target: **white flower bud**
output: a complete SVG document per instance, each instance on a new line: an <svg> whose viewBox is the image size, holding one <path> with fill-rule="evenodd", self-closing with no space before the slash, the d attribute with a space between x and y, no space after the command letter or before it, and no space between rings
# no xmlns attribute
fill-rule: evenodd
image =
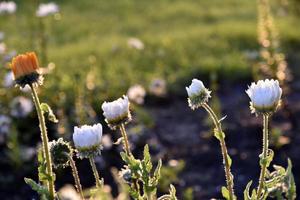
<svg viewBox="0 0 300 200"><path fill-rule="evenodd" d="M188 98L189 106L193 109L195 109L201 106L202 106L202 104L206 103L211 96L210 95L211 91L210 91L204 86L203 82L197 79L193 79L191 84L188 88L187 86L186 89L188 94Z"/></svg>
<svg viewBox="0 0 300 200"><path fill-rule="evenodd" d="M123 96L123 98L120 98L112 102L104 102L102 105L103 115L105 116L106 120L106 121L111 129L115 129L123 123L129 123L127 122L131 121L131 115L129 110L129 106L130 104L127 96Z"/></svg>
<svg viewBox="0 0 300 200"><path fill-rule="evenodd" d="M253 82L246 92L250 98L251 100L250 104L250 108L252 113L270 113L275 112L280 104L281 100L282 90L279 85L279 82L276 80L271 79L271 80L267 79L265 80L260 80L256 83Z"/></svg>
<svg viewBox="0 0 300 200"><path fill-rule="evenodd" d="M102 129L102 125L99 123L92 126L86 125L79 127L75 126L74 130L73 137L74 144L78 152L78 157L81 158L87 158L91 156L96 157L94 156L100 155L102 147L101 146Z"/></svg>

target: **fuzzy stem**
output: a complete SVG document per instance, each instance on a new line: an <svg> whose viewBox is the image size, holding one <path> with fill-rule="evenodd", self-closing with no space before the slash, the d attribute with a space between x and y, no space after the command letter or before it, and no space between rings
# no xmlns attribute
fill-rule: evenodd
<svg viewBox="0 0 300 200"><path fill-rule="evenodd" d="M263 144L262 155L262 159L266 159L268 155L268 147L269 143L268 134L268 128L269 118L268 114L263 114ZM264 186L264 181L266 173L267 163L268 162L263 162L262 166L261 167L260 177L259 180L259 184L257 192L257 197L259 198L261 194L262 190Z"/></svg>
<svg viewBox="0 0 300 200"><path fill-rule="evenodd" d="M229 191L229 196L230 200L234 200L234 194L233 183L230 166L229 159L229 157L225 141L224 136L220 137L220 144L223 158L223 162L225 171L226 182L228 191ZM220 123L218 118L214 112L208 104L204 103L203 106L207 112L208 112L214 123L216 128L219 133L223 133L221 126L221 123Z"/></svg>
<svg viewBox="0 0 300 200"><path fill-rule="evenodd" d="M120 127L120 131L122 135L123 139L123 145L124 145L123 147L125 151L128 156L131 155L132 155L130 148L128 139L124 124L122 123Z"/></svg>
<svg viewBox="0 0 300 200"><path fill-rule="evenodd" d="M89 157L90 164L92 168L96 183L96 187L98 188L102 188L102 186L103 186L101 181L100 180L99 174L96 167L94 157L90 156L92 157Z"/></svg>
<svg viewBox="0 0 300 200"><path fill-rule="evenodd" d="M71 156L69 156L70 165L72 169L72 173L75 181L75 186L76 184L77 191L80 195L82 200L84 200L84 197L81 184L80 182L80 178L79 177L77 168L75 164L75 162Z"/></svg>
<svg viewBox="0 0 300 200"><path fill-rule="evenodd" d="M51 180L48 180L48 188L50 196L50 199L53 200L55 195L54 180L52 168L52 163L49 148L49 144L46 127L45 120L42 109L41 108L40 101L36 91L34 85L30 84L30 87L32 91L32 96L36 109L39 121L39 127L40 127L43 150L46 161L47 172L51 178Z"/></svg>

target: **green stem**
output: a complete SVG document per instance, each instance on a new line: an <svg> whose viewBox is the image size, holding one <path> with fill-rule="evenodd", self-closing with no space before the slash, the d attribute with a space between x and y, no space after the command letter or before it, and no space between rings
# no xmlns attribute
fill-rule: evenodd
<svg viewBox="0 0 300 200"><path fill-rule="evenodd" d="M263 143L262 158L260 159L266 160L268 155L268 147L269 143L268 134L268 128L269 118L268 114L263 114ZM259 184L257 192L257 196L258 198L261 196L262 190L264 186L264 181L266 173L267 163L268 162L263 162L261 168L260 176L259 180Z"/></svg>
<svg viewBox="0 0 300 200"><path fill-rule="evenodd" d="M124 124L121 124L120 129L123 139L122 142L123 140L123 145L124 145L123 147L125 151L128 156L131 155L132 155L130 148L128 139Z"/></svg>
<svg viewBox="0 0 300 200"><path fill-rule="evenodd" d="M205 109L209 114L213 121L218 132L222 135L219 140L220 140L220 144L223 158L225 173L227 188L229 192L229 194L230 200L234 200L234 196L233 183L230 166L229 156L226 145L225 140L225 139L223 136L223 132L221 127L221 123L220 123L218 118L214 112L209 105L205 103L203 106Z"/></svg>
<svg viewBox="0 0 300 200"><path fill-rule="evenodd" d="M77 166L76 168L75 162L71 156L69 156L70 165L72 169L72 173L75 181L75 186L76 184L77 191L80 195L82 200L84 200L84 197L81 184L80 183L80 179L78 173Z"/></svg>
<svg viewBox="0 0 300 200"><path fill-rule="evenodd" d="M103 184L102 185L102 181L100 181L100 179L99 174L96 167L94 158L91 156L90 158L89 156L90 165L91 165L94 176L95 177L96 185L97 188L102 188Z"/></svg>
<svg viewBox="0 0 300 200"><path fill-rule="evenodd" d="M50 196L50 199L53 200L55 195L54 180L54 178L52 168L52 163L50 154L49 149L49 143L48 139L47 132L44 115L40 105L40 101L34 86L31 83L30 88L31 86L33 100L35 105L39 121L39 127L40 127L43 150L46 161L47 166L47 172L51 178L51 180L48 180L48 188Z"/></svg>

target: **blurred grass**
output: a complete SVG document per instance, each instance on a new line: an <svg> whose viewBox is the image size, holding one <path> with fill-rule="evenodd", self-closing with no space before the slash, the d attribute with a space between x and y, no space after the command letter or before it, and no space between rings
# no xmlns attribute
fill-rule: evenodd
<svg viewBox="0 0 300 200"><path fill-rule="evenodd" d="M78 87L85 87L87 76L91 77L99 99L118 96L126 91L130 85L137 83L147 86L153 78L158 77L166 79L171 91L177 93L184 92L183 85L189 82L192 77L199 77L208 80L208 74L213 71L217 71L220 78L225 78L229 81L236 81L251 78L250 66L244 55L245 51L258 49L256 38L256 1L226 0L195 1L191 0L182 1L178 0L116 0L112 1L98 0L65 0L56 2L61 8L61 20L47 19L48 41L48 58L56 64L54 72L46 77L46 86L50 95L57 90L64 91L71 96L77 94L72 94ZM39 51L38 38L38 21L35 17L36 1L19 1L17 17L0 17L0 28L6 32L6 41L9 47L21 52L33 50ZM297 18L289 15L284 17L275 17L285 49L300 47L300 29L296 30ZM131 37L137 37L145 43L145 49L141 51L129 48L126 41Z"/></svg>

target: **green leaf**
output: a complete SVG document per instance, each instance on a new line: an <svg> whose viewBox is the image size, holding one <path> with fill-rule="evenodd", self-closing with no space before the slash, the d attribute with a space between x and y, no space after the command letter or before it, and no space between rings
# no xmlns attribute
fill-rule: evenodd
<svg viewBox="0 0 300 200"><path fill-rule="evenodd" d="M219 141L223 138L224 140L225 136L224 132L217 131L219 130L215 128L214 131L214 135Z"/></svg>
<svg viewBox="0 0 300 200"><path fill-rule="evenodd" d="M244 200L255 200L256 196L256 193L255 188L252 192L252 194L250 197L250 188L252 184L252 181L250 181L247 185L244 191Z"/></svg>
<svg viewBox="0 0 300 200"><path fill-rule="evenodd" d="M48 104L44 103L41 103L41 108L43 113L48 113L48 120L54 122L54 123L58 123L58 121L51 108Z"/></svg>
<svg viewBox="0 0 300 200"><path fill-rule="evenodd" d="M292 171L292 163L290 159L288 159L288 166L286 172L287 176L287 180L288 190L286 194L286 198L289 200L293 200L296 199L296 185L294 179L294 177Z"/></svg>
<svg viewBox="0 0 300 200"><path fill-rule="evenodd" d="M227 188L223 186L221 190L222 191L222 195L226 200L230 200L230 196L229 192Z"/></svg>
<svg viewBox="0 0 300 200"><path fill-rule="evenodd" d="M171 183L169 192L170 194L170 200L177 200L176 193L176 189Z"/></svg>
<svg viewBox="0 0 300 200"><path fill-rule="evenodd" d="M27 184L32 188L32 190L36 191L40 196L40 198L41 200L45 200L50 199L50 195L48 189L44 186L41 185L37 183L33 180L29 178L24 178L24 180L26 183Z"/></svg>
<svg viewBox="0 0 300 200"><path fill-rule="evenodd" d="M274 154L273 150L269 149L268 150L268 154L266 158L265 157L264 159L262 154L260 154L259 158L260 156L260 164L261 166L266 165L266 167L269 167L271 162L272 162L274 155Z"/></svg>
<svg viewBox="0 0 300 200"><path fill-rule="evenodd" d="M144 148L144 156L143 161L145 164L147 172L150 173L153 166L152 165L151 160L151 156L149 150L149 146L146 144Z"/></svg>
<svg viewBox="0 0 300 200"><path fill-rule="evenodd" d="M162 165L162 163L161 158L158 162L158 163L153 175L152 184L156 187L158 184L160 177L160 173Z"/></svg>

